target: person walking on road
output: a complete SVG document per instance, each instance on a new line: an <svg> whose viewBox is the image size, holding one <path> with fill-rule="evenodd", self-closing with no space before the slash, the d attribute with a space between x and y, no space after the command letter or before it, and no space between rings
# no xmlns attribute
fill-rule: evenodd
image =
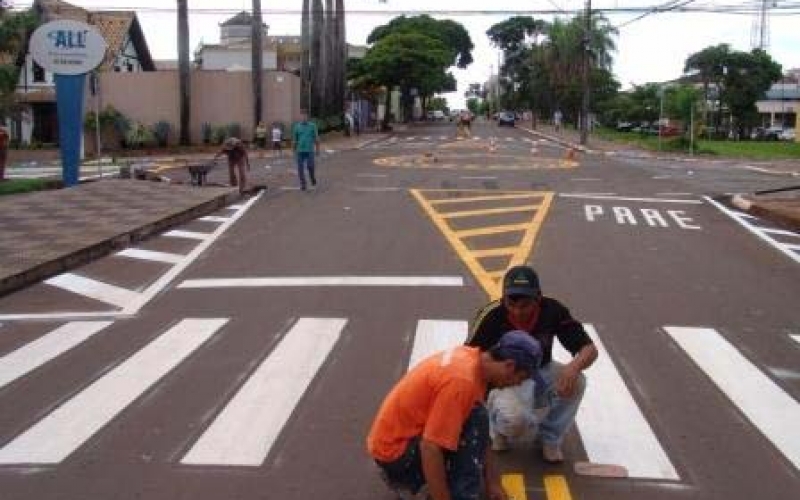
<svg viewBox="0 0 800 500"><path fill-rule="evenodd" d="M316 125L308 119L307 111L302 111L300 121L294 124L292 131L293 148L296 156L298 177L300 182L300 187L304 192L307 188L305 170L307 170L312 187L316 186L317 182L315 174L315 154L319 154L320 145L318 131Z"/></svg>
<svg viewBox="0 0 800 500"><path fill-rule="evenodd" d="M535 387L534 408L548 408L546 415L538 428L538 439L542 445L542 454L545 462L558 463L564 460L561 444L564 436L573 423L586 387L586 381L582 371L591 366L598 356L598 351L581 323L573 318L567 308L557 300L542 295L538 276L530 266L516 266L509 269L504 276L502 298L488 304L479 312L466 344L484 350L489 350L499 342L505 332L514 329L525 331L533 338L537 339L543 348L542 373L543 385ZM490 395L489 411L493 422L499 421L510 422L509 428L522 428L524 423L510 421L525 417L518 412L513 415L503 415L504 408L492 408ZM552 350L555 337L573 355L572 360L565 365L552 360ZM502 450L508 447L510 437L493 430L493 450Z"/></svg>
<svg viewBox="0 0 800 500"><path fill-rule="evenodd" d="M282 157L282 146L283 132L279 124L275 123L272 128L271 133L273 155L277 157Z"/></svg>
<svg viewBox="0 0 800 500"><path fill-rule="evenodd" d="M215 155L214 160L224 154L228 158L229 177L231 186L238 186L240 194L244 193L246 189L247 181L245 170L245 164L248 171L250 170L250 163L244 143L240 139L233 137L226 139L221 150Z"/></svg>
<svg viewBox="0 0 800 500"><path fill-rule="evenodd" d="M553 116L553 122L554 128L556 133L560 132L562 124L563 116L562 111L561 113L560 109L556 109Z"/></svg>
<svg viewBox="0 0 800 500"><path fill-rule="evenodd" d="M10 136L6 127L0 124L0 182L5 181L5 172L7 160L8 151L10 142Z"/></svg>
<svg viewBox="0 0 800 500"><path fill-rule="evenodd" d="M262 149L266 149L267 128L263 121L258 123L258 124L255 130L254 135L255 141L257 148Z"/></svg>
<svg viewBox="0 0 800 500"><path fill-rule="evenodd" d="M483 401L488 388L516 386L531 377L538 378L542 351L538 342L525 332L511 331L501 336L491 350L483 352L474 347L456 346L425 359L407 373L386 396L372 425L367 440L367 450L378 466L386 484L403 498L418 494L426 484L432 500L476 500L481 493L481 485L490 500L507 500L489 446L489 417Z"/></svg>

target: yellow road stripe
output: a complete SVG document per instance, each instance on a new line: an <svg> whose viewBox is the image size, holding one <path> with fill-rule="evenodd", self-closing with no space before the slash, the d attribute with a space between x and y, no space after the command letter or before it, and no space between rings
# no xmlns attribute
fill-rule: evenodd
<svg viewBox="0 0 800 500"><path fill-rule="evenodd" d="M513 255L517 252L517 248L515 245L514 247L496 248L480 250L472 250L472 254L477 258L491 257L504 256L508 255L509 256Z"/></svg>
<svg viewBox="0 0 800 500"><path fill-rule="evenodd" d="M546 495L548 500L570 500L572 499L565 476L558 475L546 475L544 478L544 483Z"/></svg>
<svg viewBox="0 0 800 500"><path fill-rule="evenodd" d="M503 488L508 496L509 500L527 500L527 495L525 487L524 478L523 474L503 474L501 477L501 483Z"/></svg>
<svg viewBox="0 0 800 500"><path fill-rule="evenodd" d="M442 214L442 217L446 219L490 215L535 211L541 207L538 205L531 205L527 206L523 206L500 208L486 209L452 212Z"/></svg>
<svg viewBox="0 0 800 500"><path fill-rule="evenodd" d="M535 215L534 220L524 237L517 251L510 264L511 267L524 264L533 247L535 242L535 238L539 231L552 202L553 194L551 193L544 196L542 203Z"/></svg>
<svg viewBox="0 0 800 500"><path fill-rule="evenodd" d="M435 212L431 206L417 189L412 189L410 192L424 209L427 214L442 233L487 293L497 288L497 283L488 276L486 272L473 256L461 240L457 238L444 219L439 214Z"/></svg>
<svg viewBox="0 0 800 500"><path fill-rule="evenodd" d="M505 275L505 270L499 270L501 271L497 271L487 272L487 275L491 278L496 280L501 278Z"/></svg>
<svg viewBox="0 0 800 500"><path fill-rule="evenodd" d="M452 198L436 200L429 200L429 203L436 204L436 205L443 204L463 203L483 201L505 200L514 199L522 199L533 198L542 196L542 193L528 193L524 194L511 194L492 196L482 196L463 198Z"/></svg>
<svg viewBox="0 0 800 500"><path fill-rule="evenodd" d="M524 231L528 229L530 224L528 223L524 223L522 224L514 224L464 230L458 231L455 232L456 236L463 238L478 236L485 236L505 233L507 232Z"/></svg>

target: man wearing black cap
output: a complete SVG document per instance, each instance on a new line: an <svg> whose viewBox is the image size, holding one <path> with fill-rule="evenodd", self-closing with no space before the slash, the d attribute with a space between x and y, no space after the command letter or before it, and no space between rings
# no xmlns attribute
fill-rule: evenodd
<svg viewBox="0 0 800 500"><path fill-rule="evenodd" d="M428 493L433 500L474 500L480 497L482 483L488 500L507 500L489 450L489 418L483 402L488 389L514 386L529 378L540 380L538 371L543 353L538 342L525 332L512 331L501 336L493 347L487 351L467 346L456 346L425 359L407 373L386 396L372 425L367 441L368 451L379 467L386 483L404 499L411 495L417 497L425 484L428 488Z"/></svg>
<svg viewBox="0 0 800 500"><path fill-rule="evenodd" d="M542 452L544 460L555 464L564 460L560 443L573 422L585 390L585 377L581 372L594 362L598 354L597 349L579 321L575 320L565 306L553 298L542 296L538 277L533 269L527 266L515 266L508 270L503 279L503 295L501 299L491 302L480 311L473 325L467 344L484 350L491 349L505 332L512 330L525 331L540 342L543 352L541 375L545 382L536 386L535 407L549 407L544 420L539 424L538 437L542 444ZM554 337L574 356L568 364L562 364L551 360ZM507 448L507 437L493 432L493 449L500 450Z"/></svg>

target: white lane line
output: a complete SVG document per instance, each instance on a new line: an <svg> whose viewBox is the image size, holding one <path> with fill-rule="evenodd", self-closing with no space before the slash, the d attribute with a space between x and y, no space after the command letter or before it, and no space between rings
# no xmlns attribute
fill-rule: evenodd
<svg viewBox="0 0 800 500"><path fill-rule="evenodd" d="M630 477L676 480L680 479L675 469L630 392L618 370L592 325L584 326L594 341L600 355L587 374L589 380L584 397L575 420L590 462L622 465L627 468ZM567 363L572 357L557 342L553 353L558 362ZM624 424L625 431L620 433L620 425Z"/></svg>
<svg viewBox="0 0 800 500"><path fill-rule="evenodd" d="M113 323L109 321L79 321L68 323L4 356L0 357L0 388L21 377L76 346Z"/></svg>
<svg viewBox="0 0 800 500"><path fill-rule="evenodd" d="M782 246L790 250L800 250L800 244L782 244Z"/></svg>
<svg viewBox="0 0 800 500"><path fill-rule="evenodd" d="M714 329L671 326L663 328L695 363L760 431L765 437L771 441L796 468L800 470L800 433L797 426L800 421L800 404L758 369Z"/></svg>
<svg viewBox="0 0 800 500"><path fill-rule="evenodd" d="M709 197L704 197L704 199L734 220L750 232L797 263L800 263L800 254L795 253L784 245L776 241L770 237L760 228L746 221L744 217L741 217L742 213L731 210Z"/></svg>
<svg viewBox="0 0 800 500"><path fill-rule="evenodd" d="M181 238L188 239L192 239L196 240L203 241L207 239L211 236L211 233L203 233L191 231L177 230L171 230L163 234L163 236Z"/></svg>
<svg viewBox="0 0 800 500"><path fill-rule="evenodd" d="M300 191L300 187L298 186L282 186L281 185L280 190L285 191Z"/></svg>
<svg viewBox="0 0 800 500"><path fill-rule="evenodd" d="M468 323L464 321L430 320L418 320L412 351L409 359L408 370L412 369L422 360L435 353L464 343L468 334Z"/></svg>
<svg viewBox="0 0 800 500"><path fill-rule="evenodd" d="M697 196L693 193L683 192L663 192L659 193L656 193L656 196Z"/></svg>
<svg viewBox="0 0 800 500"><path fill-rule="evenodd" d="M49 279L44 282L49 285L66 290L73 293L122 308L124 308L137 299L141 295L137 292L72 273L65 273Z"/></svg>
<svg viewBox="0 0 800 500"><path fill-rule="evenodd" d="M182 289L203 288L279 287L311 287L334 286L407 286L458 287L463 286L463 278L458 276L433 276L407 277L397 276L375 277L341 276L323 277L237 278L204 279L186 280L177 286Z"/></svg>
<svg viewBox="0 0 800 500"><path fill-rule="evenodd" d="M0 464L53 464L62 461L89 439L117 415L204 343L228 321L227 319L184 319L118 366L49 414L33 426L0 449Z"/></svg>
<svg viewBox="0 0 800 500"><path fill-rule="evenodd" d="M600 196L604 197L613 196L616 194L614 193L562 193L568 197L584 198L587 197L596 197Z"/></svg>
<svg viewBox="0 0 800 500"><path fill-rule="evenodd" d="M135 248L129 248L115 254L118 256L135 259L159 262L173 264L177 264L186 256L178 254L163 252L153 251Z"/></svg>
<svg viewBox="0 0 800 500"><path fill-rule="evenodd" d="M459 178L466 180L496 180L498 176L462 176Z"/></svg>
<svg viewBox="0 0 800 500"><path fill-rule="evenodd" d="M201 221L209 222L222 223L227 222L231 219L226 217L212 216L206 216L198 218Z"/></svg>
<svg viewBox="0 0 800 500"><path fill-rule="evenodd" d="M800 335L790 335L791 338L795 341L799 343L800 343Z"/></svg>
<svg viewBox="0 0 800 500"><path fill-rule="evenodd" d="M183 458L180 463L198 465L258 466L263 463L275 441L308 387L337 342L346 323L346 319L301 318L286 335L275 349L261 364Z"/></svg>
<svg viewBox="0 0 800 500"><path fill-rule="evenodd" d="M800 234L791 231L780 229L761 227L760 230L764 232L769 234L773 234L785 236L800 237Z"/></svg>
<svg viewBox="0 0 800 500"><path fill-rule="evenodd" d="M627 197L614 196L596 195L584 196L586 195L575 195L563 193L558 196L569 198L579 198L603 200L624 201L646 202L655 203L665 203L688 204L702 204L703 202L699 200L668 199L664 198L649 198Z"/></svg>
<svg viewBox="0 0 800 500"><path fill-rule="evenodd" d="M226 207L225 208L233 210L239 210L246 207L242 204L234 204ZM269 165L265 166L268 167L269 167Z"/></svg>
<svg viewBox="0 0 800 500"><path fill-rule="evenodd" d="M446 140L449 138L446 136L439 136L439 140Z"/></svg>
<svg viewBox="0 0 800 500"><path fill-rule="evenodd" d="M362 174L357 174L356 177L373 178L384 178L388 177L388 174L384 174L364 173L360 173Z"/></svg>

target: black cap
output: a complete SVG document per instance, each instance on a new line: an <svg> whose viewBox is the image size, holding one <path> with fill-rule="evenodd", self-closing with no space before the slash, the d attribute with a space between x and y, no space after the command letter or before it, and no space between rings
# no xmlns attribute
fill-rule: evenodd
<svg viewBox="0 0 800 500"><path fill-rule="evenodd" d="M506 297L516 295L526 296L535 298L539 296L541 292L538 276L532 268L528 266L516 266L509 269L506 273L503 279L503 296Z"/></svg>

